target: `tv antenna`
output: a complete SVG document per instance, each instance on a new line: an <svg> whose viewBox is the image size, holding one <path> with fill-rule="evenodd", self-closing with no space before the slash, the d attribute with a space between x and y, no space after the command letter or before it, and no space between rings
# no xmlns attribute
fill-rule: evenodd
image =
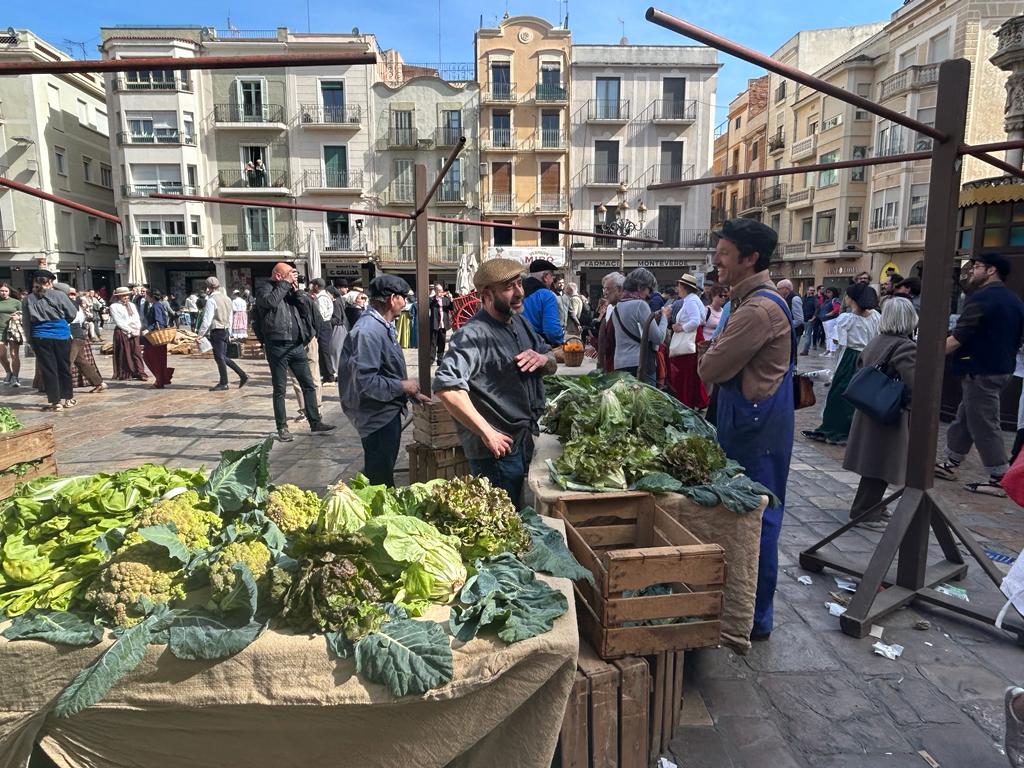
<svg viewBox="0 0 1024 768"><path fill-rule="evenodd" d="M75 57L75 50L80 51L81 55L79 58L83 60L87 59L88 57L84 41L76 41L65 38L63 41L63 48L73 57Z"/></svg>

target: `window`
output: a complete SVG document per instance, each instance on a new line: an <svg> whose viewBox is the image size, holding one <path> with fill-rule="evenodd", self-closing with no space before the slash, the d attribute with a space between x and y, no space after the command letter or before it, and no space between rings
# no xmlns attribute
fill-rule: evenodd
<svg viewBox="0 0 1024 768"><path fill-rule="evenodd" d="M414 198L414 164L412 159L395 159L393 163L393 170L394 174L391 186L392 196L395 201L404 202L412 202Z"/></svg>
<svg viewBox="0 0 1024 768"><path fill-rule="evenodd" d="M187 112L183 112L183 135L188 138L188 143L194 143L195 130L194 123L194 116L192 112Z"/></svg>
<svg viewBox="0 0 1024 768"><path fill-rule="evenodd" d="M560 118L560 112L557 110L543 110L541 117L541 139L543 147L557 148L564 144L561 137Z"/></svg>
<svg viewBox="0 0 1024 768"><path fill-rule="evenodd" d="M411 147L415 145L416 135L414 127L414 114L413 110L392 110L390 119L391 121L391 143L393 146L406 147Z"/></svg>
<svg viewBox="0 0 1024 768"><path fill-rule="evenodd" d="M593 217L594 224L593 231L598 232L603 232L606 224L615 220L617 213L617 205L606 205L606 211L602 214L600 210L600 206L593 206ZM614 247L618 245L618 241L607 238L595 238L594 243L594 247Z"/></svg>
<svg viewBox="0 0 1024 768"><path fill-rule="evenodd" d="M674 77L664 77L662 83L662 108L661 117L672 119L682 119L687 117L685 108L686 78Z"/></svg>
<svg viewBox="0 0 1024 768"><path fill-rule="evenodd" d="M444 178L436 194L436 200L440 202L459 202L463 201L463 195L461 177L462 158L456 158L449 170L448 174ZM445 160L439 158L438 161L441 166Z"/></svg>
<svg viewBox="0 0 1024 768"><path fill-rule="evenodd" d="M741 127L742 123L742 116L737 116L734 121L734 129L738 131Z"/></svg>
<svg viewBox="0 0 1024 768"><path fill-rule="evenodd" d="M494 110L492 115L491 136L491 142L494 147L508 148L512 148L511 111L506 109L501 110Z"/></svg>
<svg viewBox="0 0 1024 768"><path fill-rule="evenodd" d="M254 207L245 207L244 212L244 222L246 238L245 250L260 251L267 251L272 250L272 219L270 209Z"/></svg>
<svg viewBox="0 0 1024 768"><path fill-rule="evenodd" d="M491 97L497 100L509 101L512 95L511 70L511 62L507 61L497 61L491 63L490 68L491 86Z"/></svg>
<svg viewBox="0 0 1024 768"><path fill-rule="evenodd" d="M345 93L343 81L320 81L320 92L324 113L324 123L340 123L345 121Z"/></svg>
<svg viewBox="0 0 1024 768"><path fill-rule="evenodd" d="M917 120L922 123L929 126L934 126L936 111L935 107L918 108L916 115ZM931 138L917 132L914 147L915 151L927 151L931 149L933 143Z"/></svg>
<svg viewBox="0 0 1024 768"><path fill-rule="evenodd" d="M876 191L873 195L872 202L872 210L871 229L875 230L897 227L899 222L899 206L900 188L895 186L890 188Z"/></svg>
<svg viewBox="0 0 1024 768"><path fill-rule="evenodd" d="M59 147L54 147L55 168L57 173L62 176L67 176L67 172L66 149Z"/></svg>
<svg viewBox="0 0 1024 768"><path fill-rule="evenodd" d="M84 181L91 183L93 182L92 173L93 161L90 157L82 156L83 176Z"/></svg>
<svg viewBox="0 0 1024 768"><path fill-rule="evenodd" d="M262 122L266 120L267 113L264 95L264 84L262 79L238 79L238 103L241 113L238 118L244 122Z"/></svg>
<svg viewBox="0 0 1024 768"><path fill-rule="evenodd" d="M618 119L623 118L620 99L620 78L598 77L596 81L597 119Z"/></svg>
<svg viewBox="0 0 1024 768"><path fill-rule="evenodd" d="M805 217L801 219L801 233L800 240L804 242L811 240L813 220L811 217Z"/></svg>
<svg viewBox="0 0 1024 768"><path fill-rule="evenodd" d="M566 92L562 82L561 63L557 61L541 61L540 80L537 87L537 99L543 101L562 100L566 99Z"/></svg>
<svg viewBox="0 0 1024 768"><path fill-rule="evenodd" d="M856 83L856 93L860 96L870 99L871 95L872 87L871 83ZM854 120L863 121L872 119L871 113L861 109L856 109L854 113Z"/></svg>
<svg viewBox="0 0 1024 768"><path fill-rule="evenodd" d="M95 122L94 126L95 130L105 136L109 135L108 113L104 109L94 108L94 114Z"/></svg>
<svg viewBox="0 0 1024 768"><path fill-rule="evenodd" d="M201 247L202 243L201 222L201 217L197 215L192 215L190 218L190 247Z"/></svg>
<svg viewBox="0 0 1024 768"><path fill-rule="evenodd" d="M777 233L779 233L781 229L781 214L772 214L770 221L770 225L773 230Z"/></svg>
<svg viewBox="0 0 1024 768"><path fill-rule="evenodd" d="M339 251L340 250L350 250L351 246L350 239L349 214L340 212L326 212L327 243L327 250Z"/></svg>
<svg viewBox="0 0 1024 768"><path fill-rule="evenodd" d="M983 207L982 247L993 248L1008 246L1018 247L1024 244L1024 203L1019 202L1011 203L1007 202ZM973 228L961 233L961 247L969 247L973 237L974 219L969 220L965 219L960 226L969 226ZM968 245L964 245L965 235L968 239Z"/></svg>
<svg viewBox="0 0 1024 768"><path fill-rule="evenodd" d="M946 60L951 57L950 44L950 31L947 29L931 38L928 44L928 53L927 64L939 63Z"/></svg>
<svg viewBox="0 0 1024 768"><path fill-rule="evenodd" d="M436 246L441 252L441 256L449 260L458 260L464 252L465 240L465 226L455 223L439 222L440 226L435 228L436 236ZM546 226L542 221L540 227ZM542 232L541 237L545 237Z"/></svg>
<svg viewBox="0 0 1024 768"><path fill-rule="evenodd" d="M809 119L807 123L807 137L813 136L817 133L818 129L818 121L817 116Z"/></svg>
<svg viewBox="0 0 1024 768"><path fill-rule="evenodd" d="M186 165L187 175L187 182L188 186L196 190L199 186L198 182L197 165Z"/></svg>
<svg viewBox="0 0 1024 768"><path fill-rule="evenodd" d="M865 177L866 167L864 166L851 169L851 181L857 182L861 182L865 181ZM867 152L868 148L865 146L853 146L852 159L863 159L867 157Z"/></svg>
<svg viewBox="0 0 1024 768"><path fill-rule="evenodd" d="M861 223L862 209L858 207L848 209L847 215L846 238L847 243L856 243L861 241Z"/></svg>
<svg viewBox="0 0 1024 768"><path fill-rule="evenodd" d="M903 127L898 125L893 125L889 123L883 123L878 133L877 150L876 154L879 156L887 156L904 152L903 133Z"/></svg>
<svg viewBox="0 0 1024 768"><path fill-rule="evenodd" d="M835 218L836 212L834 208L833 210L824 211L817 213L815 244L833 243L835 239Z"/></svg>
<svg viewBox="0 0 1024 768"><path fill-rule="evenodd" d="M109 188L113 188L112 166L101 163L100 166L100 184L105 187Z"/></svg>
<svg viewBox="0 0 1024 768"><path fill-rule="evenodd" d="M59 88L55 85L49 83L47 91L48 105L50 114L49 119L50 125L57 130L64 131L64 119L61 103L61 96Z"/></svg>
<svg viewBox="0 0 1024 768"><path fill-rule="evenodd" d="M89 236L92 241L95 242L97 237L101 237L99 230L99 218L92 216L87 216L87 224Z"/></svg>
<svg viewBox="0 0 1024 768"><path fill-rule="evenodd" d="M57 234L58 238L58 245L61 250L68 251L77 251L74 233L74 221L72 212L62 210L59 217Z"/></svg>
<svg viewBox="0 0 1024 768"><path fill-rule="evenodd" d="M347 146L342 145L338 146L323 146L323 160L325 175L325 187L339 188L348 186L347 159Z"/></svg>
<svg viewBox="0 0 1024 768"><path fill-rule="evenodd" d="M681 240L681 206L675 205L659 205L658 210L658 238L664 242L662 247L679 248Z"/></svg>
<svg viewBox="0 0 1024 768"><path fill-rule="evenodd" d="M513 243L513 230L505 228L492 228L492 242L494 246L511 246ZM498 223L511 224L512 222L508 220L494 220Z"/></svg>
<svg viewBox="0 0 1024 768"><path fill-rule="evenodd" d="M928 200L929 184L912 184L910 194L910 207L908 221L908 226L922 226L926 223Z"/></svg>
<svg viewBox="0 0 1024 768"><path fill-rule="evenodd" d="M838 169L821 170L818 173L817 185L819 189L835 185L838 183ZM838 162L839 156L839 151L835 150L819 157L819 163L825 164Z"/></svg>
<svg viewBox="0 0 1024 768"><path fill-rule="evenodd" d="M903 52L899 55L897 71L901 71L916 64L917 58L917 51L916 47Z"/></svg>
<svg viewBox="0 0 1024 768"><path fill-rule="evenodd" d="M683 142L677 141L661 141L661 164L659 182L676 181L681 181L683 177Z"/></svg>
<svg viewBox="0 0 1024 768"><path fill-rule="evenodd" d="M540 246L555 247L559 245L559 235L557 231L540 232ZM556 230L560 228L560 222L557 220L539 220L539 227L543 229Z"/></svg>
<svg viewBox="0 0 1024 768"><path fill-rule="evenodd" d="M594 144L594 168L593 181L599 183L617 183L621 181L619 177L619 141L598 140Z"/></svg>
<svg viewBox="0 0 1024 768"><path fill-rule="evenodd" d="M750 158L752 162L758 159L758 141L755 141L750 148Z"/></svg>
<svg viewBox="0 0 1024 768"><path fill-rule="evenodd" d="M447 146L454 146L462 135L462 123L460 110L443 110L441 113L441 122L444 144Z"/></svg>
<svg viewBox="0 0 1024 768"><path fill-rule="evenodd" d="M174 194L182 191L180 166L172 164L130 164L130 171L135 192L139 194L146 194L157 192Z"/></svg>
<svg viewBox="0 0 1024 768"><path fill-rule="evenodd" d="M105 221L105 237L104 242L111 244L116 244L117 240L117 225L113 222Z"/></svg>
<svg viewBox="0 0 1024 768"><path fill-rule="evenodd" d="M88 104L82 100L77 100L77 113L79 125L88 127L90 124L89 119Z"/></svg>

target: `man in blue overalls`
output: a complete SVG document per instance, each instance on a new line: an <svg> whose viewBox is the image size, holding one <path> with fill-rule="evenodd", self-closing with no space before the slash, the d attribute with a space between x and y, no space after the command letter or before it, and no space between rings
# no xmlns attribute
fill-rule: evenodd
<svg viewBox="0 0 1024 768"><path fill-rule="evenodd" d="M728 456L744 466L748 476L770 488L783 503L765 510L762 523L756 602L751 640L767 640L773 627L773 599L777 583L778 547L794 433L794 405L792 381L796 349L789 309L770 278L769 261L777 244L777 232L760 222L743 218L728 220L720 231L713 262L718 271L720 282L731 287L731 313L699 363L699 374L704 382L718 385L717 417L718 441Z"/></svg>

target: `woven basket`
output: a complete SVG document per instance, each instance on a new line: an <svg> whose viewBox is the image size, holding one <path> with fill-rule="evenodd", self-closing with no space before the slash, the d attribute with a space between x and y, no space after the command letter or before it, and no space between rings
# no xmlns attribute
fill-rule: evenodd
<svg viewBox="0 0 1024 768"><path fill-rule="evenodd" d="M173 342L177 334L176 328L164 328L148 332L144 334L147 341L153 345L165 345Z"/></svg>
<svg viewBox="0 0 1024 768"><path fill-rule="evenodd" d="M563 345L562 349L564 357L564 362L567 367L578 367L582 365L584 358L584 348L582 343L582 339L578 336L567 336L565 342L576 341L580 343L580 350L566 349Z"/></svg>

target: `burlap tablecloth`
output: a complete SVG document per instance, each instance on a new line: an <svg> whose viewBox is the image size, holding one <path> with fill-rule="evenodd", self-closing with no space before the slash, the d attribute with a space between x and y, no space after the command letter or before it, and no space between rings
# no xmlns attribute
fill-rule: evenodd
<svg viewBox="0 0 1024 768"><path fill-rule="evenodd" d="M724 602L722 618L722 638L724 643L742 653L750 648L749 636L752 628L759 558L761 517L768 498L763 499L760 509L744 514L736 514L723 506L705 507L680 494L657 494L656 503L680 522L705 543L718 544L723 547L728 568L724 591ZM561 447L555 435L543 434L536 440L535 455L529 471L528 482L539 514L552 515L558 498L566 493L552 481L545 461L561 455Z"/></svg>
<svg viewBox="0 0 1024 768"><path fill-rule="evenodd" d="M493 638L477 638L464 645L454 642L454 682L421 696L393 697L384 687L356 678L353 662L330 658L323 638L268 632L241 654L216 662L178 661L162 646L153 646L141 666L96 705L66 720L48 714L65 685L106 647L67 648L34 641L0 642L0 768L24 768L36 740L60 768L238 768L304 766L531 766L549 768L575 673L578 638L571 584L567 580L543 578L568 596L569 610L548 633L509 646ZM446 622L449 609L435 606L427 617Z"/></svg>

